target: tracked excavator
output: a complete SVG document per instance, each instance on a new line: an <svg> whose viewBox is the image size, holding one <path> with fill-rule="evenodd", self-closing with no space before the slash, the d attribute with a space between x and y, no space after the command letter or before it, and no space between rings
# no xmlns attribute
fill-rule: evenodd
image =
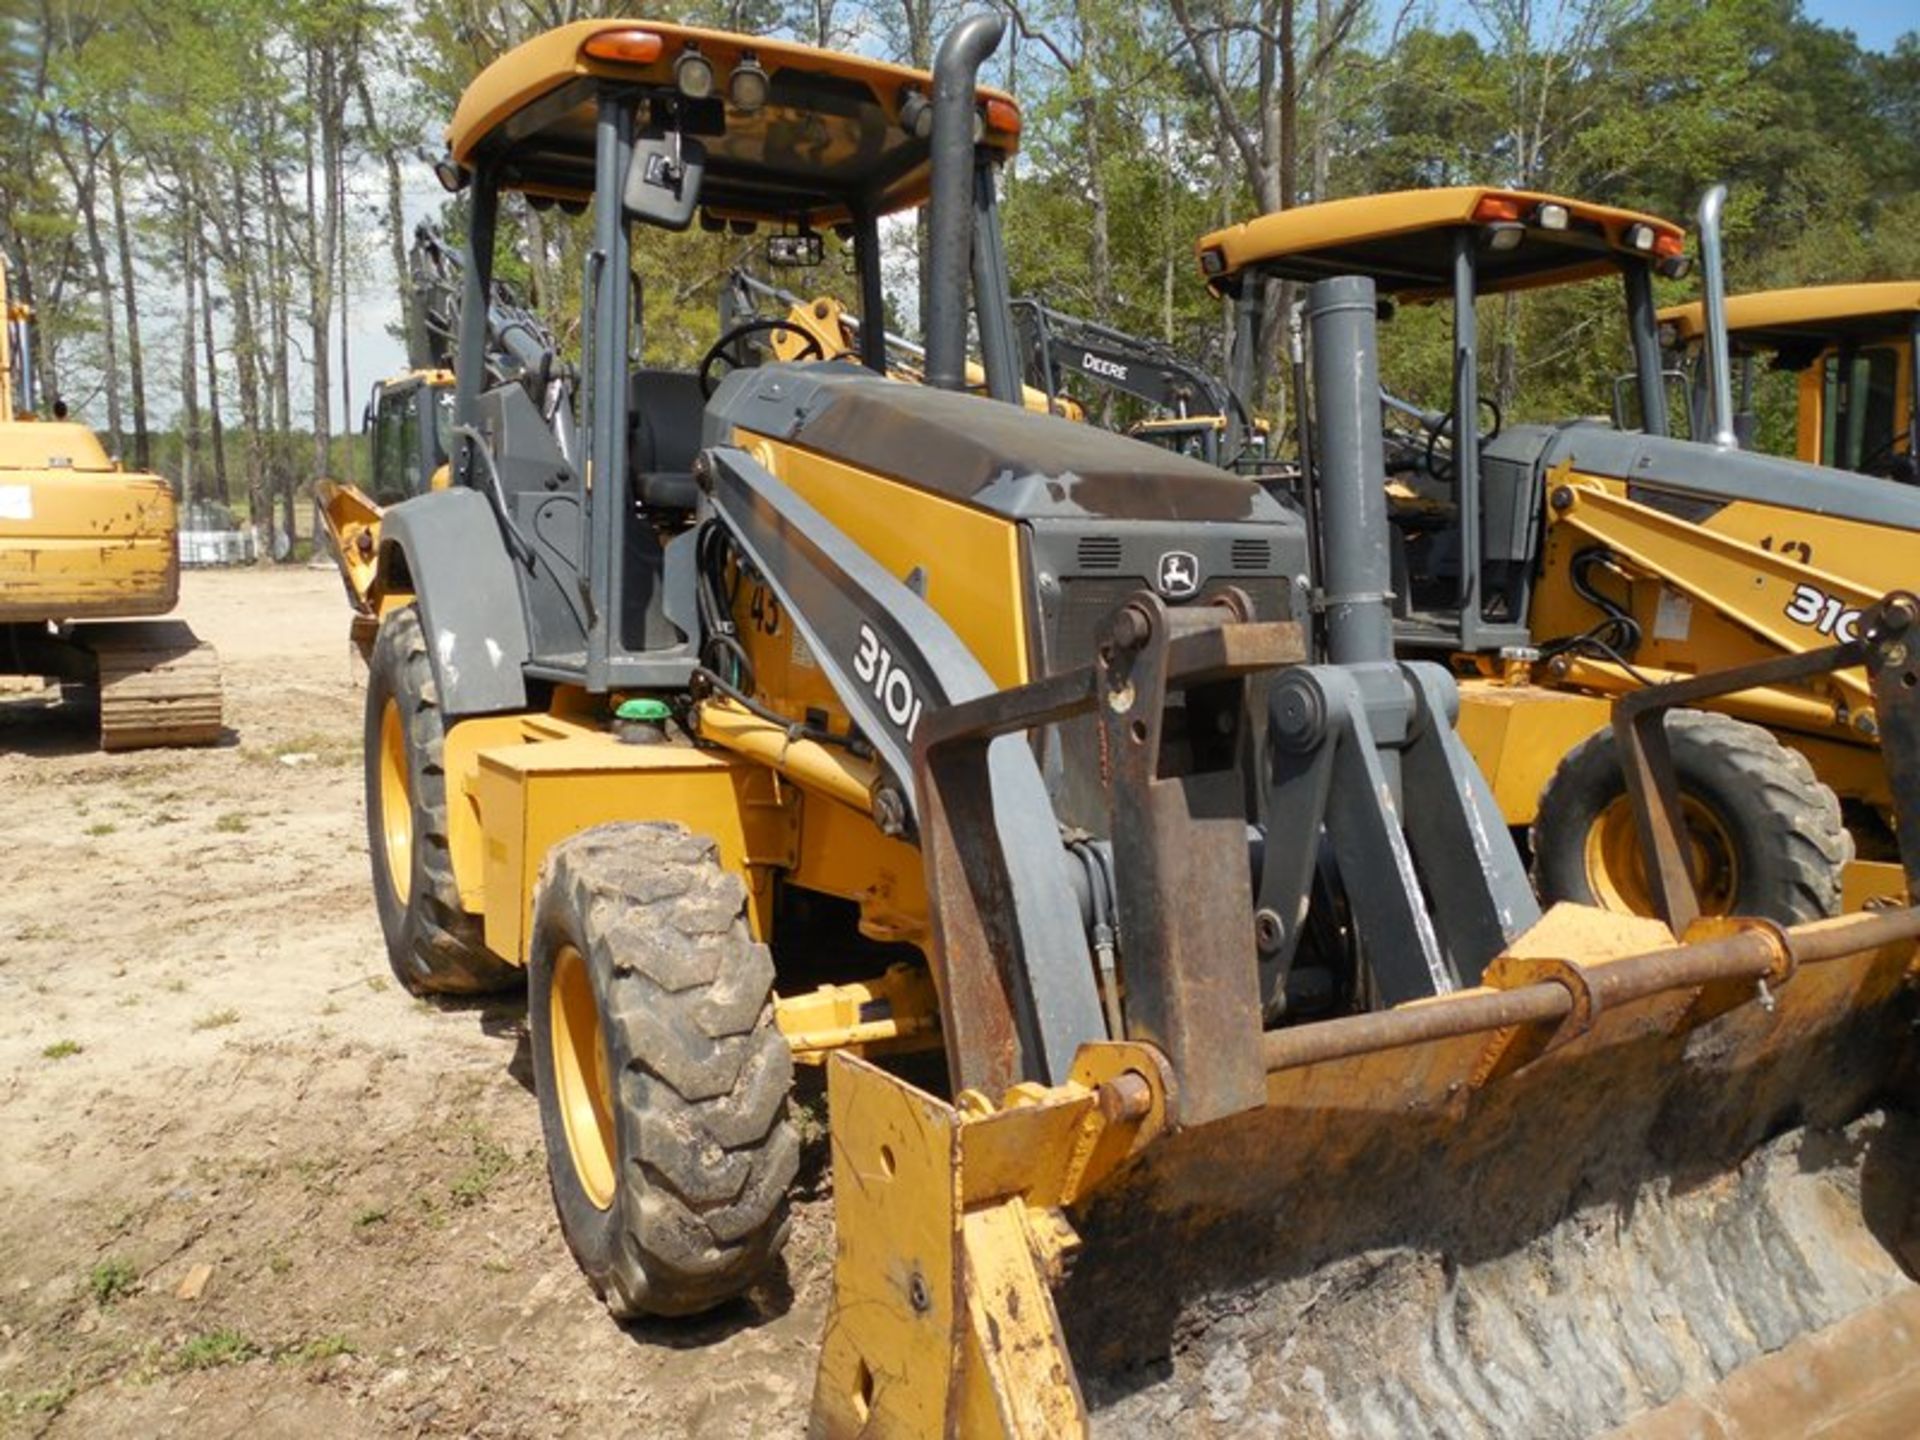
<svg viewBox="0 0 1920 1440"><path fill-rule="evenodd" d="M721 330L739 336L727 349L709 356L708 370L723 362L731 368L747 362L747 352L756 348L779 360L848 358L859 354L862 321L843 302L828 294L809 299L760 279L745 268L734 268L722 293ZM889 330L884 336L890 375L901 380L924 383L925 347ZM1041 385L1024 384L1020 402L1028 409L1081 421L1085 417L1081 407L1069 397ZM985 370L976 359L966 361L966 383L972 390L985 392ZM779 313L761 314L761 306L771 301ZM787 237L774 236L768 242L771 248Z"/></svg>
<svg viewBox="0 0 1920 1440"><path fill-rule="evenodd" d="M1216 292L1257 310L1267 276L1305 282L1336 271L1368 275L1394 301L1451 307L1452 389L1394 447L1397 486L1391 540L1396 643L1402 653L1444 659L1461 677L1461 728L1513 827L1529 827L1534 875L1546 895L1659 914L1659 884L1640 849L1610 716L1615 698L1726 666L1790 661L1855 634L1861 615L1920 566L1920 493L1841 471L1736 448L1722 307L1718 186L1702 205L1700 233L1707 304L1709 426L1694 440L1674 436L1653 295L1656 276L1681 277L1691 264L1682 227L1659 217L1545 193L1463 187L1344 199L1269 215L1201 238L1199 268ZM1900 893L1885 772L1873 755L1880 733L1864 672L1843 671L1763 684L1670 718L1687 820L1687 858L1708 911L1804 920ZM1477 303L1483 297L1605 278L1619 285L1634 365L1617 420L1511 424L1480 393Z"/></svg>
<svg viewBox="0 0 1920 1440"><path fill-rule="evenodd" d="M1338 1435L1756 1434L1913 1410L1920 1295L1908 1271L1920 1135L1900 1080L1920 913L1904 904L1804 925L1682 915L1666 920L1537 903L1493 798L1454 729L1458 688L1444 666L1393 656L1372 283L1336 275L1312 289L1324 643L1315 640L1305 527L1254 483L1148 445L1024 409L995 189L1020 127L1013 97L977 84L1005 22L975 14L945 35L930 73L770 39L637 19L579 21L526 41L472 82L447 134L470 214L449 485L387 507L373 528L365 766L373 896L396 975L415 993L523 988L549 1178L564 1240L614 1317L686 1315L722 1306L778 1269L801 1147L788 1096L796 1064L826 1067L836 1246L809 1425L814 1435L995 1436L1275 1432ZM850 227L865 318L852 358L741 364L714 382L651 364L628 286L634 247L666 245L702 211L730 226ZM573 449L563 453L525 386L489 380L482 315L502 198L519 189L592 207ZM1792 658L1796 675L1866 667L1896 811L1920 818L1919 604L1899 593L1870 604L1848 638ZM930 239L925 384L888 377L879 223L924 204ZM1623 699L1619 732L1651 851L1681 844L1663 717L1705 688L1757 684L1738 671ZM987 394L966 379L971 327Z"/></svg>
<svg viewBox="0 0 1920 1440"><path fill-rule="evenodd" d="M454 405L454 357L461 331L460 311L464 290L462 256L431 224L417 225L409 252L408 369L374 384L362 423L368 442L368 488L324 477L315 483L316 526L340 569L356 616L354 634L363 652L370 645L376 618L361 604L370 577L377 520L384 507L449 484L449 444ZM576 378L545 321L511 286L494 279L484 296L484 342L489 385L517 384L525 389L562 454L571 443L571 403Z"/></svg>
<svg viewBox="0 0 1920 1440"><path fill-rule="evenodd" d="M1236 389L1175 353L1171 347L1054 308L1033 297L1018 297L1011 303L1029 377L1050 397L1063 396L1073 381L1135 398L1156 412L1133 422L1125 431L1134 438L1222 467L1252 472L1264 469L1269 432L1265 422L1254 417Z"/></svg>
<svg viewBox="0 0 1920 1440"><path fill-rule="evenodd" d="M161 476L124 470L89 428L57 411L51 419L37 414L27 305L9 300L4 266L0 266L0 309L7 319L0 340L0 673L52 679L74 687L97 709L100 744L105 751L212 744L223 735L219 656L182 620L165 618L177 603L179 588L178 522L173 490Z"/></svg>

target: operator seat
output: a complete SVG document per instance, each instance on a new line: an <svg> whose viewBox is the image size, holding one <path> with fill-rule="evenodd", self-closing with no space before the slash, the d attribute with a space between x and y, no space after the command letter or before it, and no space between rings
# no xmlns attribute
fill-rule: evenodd
<svg viewBox="0 0 1920 1440"><path fill-rule="evenodd" d="M692 510L697 503L698 489L691 470L700 447L705 404L696 375L686 371L644 367L634 369L629 380L630 462L637 499L648 509Z"/></svg>

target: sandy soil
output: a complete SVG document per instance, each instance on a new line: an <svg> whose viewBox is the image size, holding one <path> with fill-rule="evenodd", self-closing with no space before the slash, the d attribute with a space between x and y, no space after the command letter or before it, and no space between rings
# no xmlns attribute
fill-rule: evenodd
<svg viewBox="0 0 1920 1440"><path fill-rule="evenodd" d="M359 754L360 696L338 583L328 570L191 573L180 613L223 652L229 739L217 749L97 754L84 718L36 693L0 696L0 992L0 1433L34 1435L416 1434L733 1436L793 1433L802 1426L829 1281L830 1223L823 1199L801 1205L785 1277L748 1302L692 1326L616 1326L581 1281L554 1222L545 1179L520 1002L439 1006L409 999L391 980L368 893Z"/></svg>

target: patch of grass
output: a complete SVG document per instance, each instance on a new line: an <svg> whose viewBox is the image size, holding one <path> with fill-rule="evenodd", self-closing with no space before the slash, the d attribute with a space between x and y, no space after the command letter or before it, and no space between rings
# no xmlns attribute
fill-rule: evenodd
<svg viewBox="0 0 1920 1440"><path fill-rule="evenodd" d="M221 814L214 822L214 830L223 833L245 833L249 828L249 818L241 812L229 811Z"/></svg>
<svg viewBox="0 0 1920 1440"><path fill-rule="evenodd" d="M209 1012L195 1019L192 1023L192 1029L197 1032L226 1027L238 1023L241 1017L237 1009L227 1007Z"/></svg>
<svg viewBox="0 0 1920 1440"><path fill-rule="evenodd" d="M306 757L306 763L341 765L358 758L360 751L358 737L317 731L302 732L273 746L272 753L274 759L286 763L289 757Z"/></svg>
<svg viewBox="0 0 1920 1440"><path fill-rule="evenodd" d="M386 1207L370 1206L361 1209L355 1213L352 1224L357 1228L363 1229L386 1222L389 1217L389 1211Z"/></svg>
<svg viewBox="0 0 1920 1440"><path fill-rule="evenodd" d="M385 976L375 974L367 977L365 982L368 989L376 993L384 992L390 988L390 983Z"/></svg>
<svg viewBox="0 0 1920 1440"><path fill-rule="evenodd" d="M332 1334L314 1338L280 1353L279 1358L286 1361L301 1362L314 1362L358 1353L355 1345L344 1335Z"/></svg>
<svg viewBox="0 0 1920 1440"><path fill-rule="evenodd" d="M484 1200L496 1181L513 1166L513 1157L506 1148L478 1131L472 1135L473 1157L470 1164L455 1178L450 1187L451 1198L457 1206L472 1206Z"/></svg>
<svg viewBox="0 0 1920 1440"><path fill-rule="evenodd" d="M283 1253L275 1253L269 1257L268 1268L271 1274L277 1277L283 1277L290 1273L293 1267L292 1259Z"/></svg>
<svg viewBox="0 0 1920 1440"><path fill-rule="evenodd" d="M258 1353L255 1344L238 1332L228 1328L198 1335L183 1343L175 1352L175 1363L179 1368L193 1370L217 1368L246 1361Z"/></svg>
<svg viewBox="0 0 1920 1440"><path fill-rule="evenodd" d="M19 1398L15 1406L20 1413L51 1418L59 1415L71 1401L78 1392L78 1386L72 1379L64 1379L56 1385L29 1392Z"/></svg>
<svg viewBox="0 0 1920 1440"><path fill-rule="evenodd" d="M87 827L85 833L91 837L103 837L116 833L118 826L111 822L97 822Z"/></svg>
<svg viewBox="0 0 1920 1440"><path fill-rule="evenodd" d="M310 1194L331 1194L335 1188L337 1171L341 1163L336 1159L304 1157L295 1162L294 1168L303 1186Z"/></svg>
<svg viewBox="0 0 1920 1440"><path fill-rule="evenodd" d="M162 982L162 988L172 993L184 993L188 987L187 981L180 977L175 977Z"/></svg>
<svg viewBox="0 0 1920 1440"><path fill-rule="evenodd" d="M67 933L64 927L55 923L34 921L20 926L14 932L16 940L25 942L58 940L67 938Z"/></svg>
<svg viewBox="0 0 1920 1440"><path fill-rule="evenodd" d="M89 1272L88 1288L96 1304L104 1307L133 1292L138 1287L139 1273L131 1261L118 1257L108 1257L95 1264Z"/></svg>
<svg viewBox="0 0 1920 1440"><path fill-rule="evenodd" d="M41 1052L43 1057L50 1060L59 1060L83 1053L85 1047L72 1039L62 1039L44 1047Z"/></svg>
<svg viewBox="0 0 1920 1440"><path fill-rule="evenodd" d="M828 1132L827 1104L825 1093L796 1098L792 1111L792 1120L801 1143L809 1145L824 1139Z"/></svg>

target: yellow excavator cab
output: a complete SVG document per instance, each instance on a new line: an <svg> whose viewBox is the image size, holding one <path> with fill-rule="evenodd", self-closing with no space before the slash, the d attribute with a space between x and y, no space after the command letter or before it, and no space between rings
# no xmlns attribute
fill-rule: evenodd
<svg viewBox="0 0 1920 1440"><path fill-rule="evenodd" d="M1920 378L1913 363L1920 326L1920 280L1801 287L1731 296L1726 300L1726 324L1735 362L1740 368L1741 414L1749 419L1756 358L1798 376L1794 455L1802 461L1916 482L1914 428L1920 409ZM1663 342L1697 378L1702 374L1701 349L1706 337L1705 306L1696 301L1659 310Z"/></svg>

